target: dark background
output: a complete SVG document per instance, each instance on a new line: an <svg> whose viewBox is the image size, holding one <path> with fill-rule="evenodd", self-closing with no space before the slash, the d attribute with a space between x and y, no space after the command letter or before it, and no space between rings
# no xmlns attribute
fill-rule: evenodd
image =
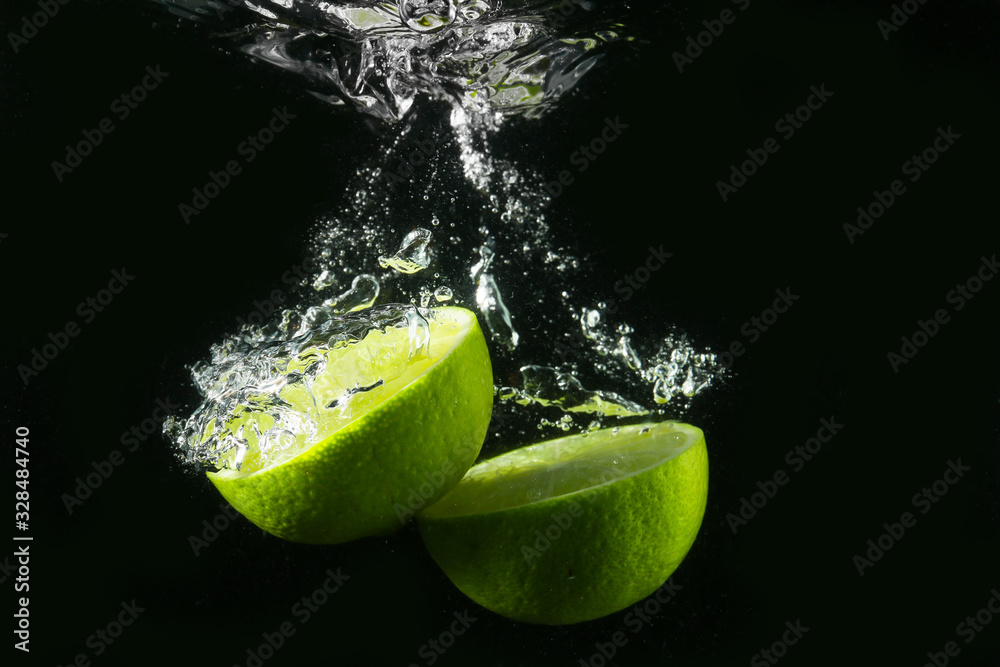
<svg viewBox="0 0 1000 667"><path fill-rule="evenodd" d="M624 12L640 40L610 53L552 115L535 124L512 124L498 150L555 178L578 146L596 136L605 118L619 117L629 128L554 204L555 237L590 252L593 293L599 297L661 244L675 256L621 310L647 336L673 326L720 352L737 340L747 344L728 383L696 399L685 418L705 429L711 456L710 494L701 536L672 580L683 588L638 634L625 626L626 611L589 623L555 629L510 622L476 606L453 587L425 552L412 525L394 536L332 547L304 546L276 540L238 518L196 557L188 540L219 514L220 497L205 479L177 463L158 433L128 453L121 434L152 416L156 399L190 403L193 389L183 365L195 362L298 262L312 216L340 203L351 174L378 146L377 134L357 113L315 100L291 77L227 52L209 30L168 16L157 4L71 1L18 52L0 44L4 206L0 226L0 275L5 286L1 411L4 479L13 477L14 427L31 428L31 650L9 664L63 665L82 652L96 665L179 664L246 665L247 651L292 617L289 608L338 568L351 579L266 665L428 664L417 651L447 628L454 612L468 611L478 620L439 661L440 665L579 665L621 629L629 639L611 665L747 664L798 619L809 631L781 663L922 665L951 640L962 649L951 665L1000 665L1000 618L966 643L955 626L984 607L999 582L1000 464L997 449L998 354L995 328L1000 282L990 282L958 312L945 296L999 250L995 231L1000 7L987 2L928 2L886 42L875 23L893 11L889 3L754 2L681 74L670 57L730 3L655 3ZM299 116L190 226L176 207L268 119L277 105ZM108 113L110 103L159 64L167 79L60 184L49 165ZM94 294L123 266L137 278L25 388L16 370ZM901 164L931 144L940 126L962 137L852 245L841 227L901 175ZM724 204L714 185L769 136L782 148ZM853 561L905 511L916 513L916 524L861 577ZM886 357L941 307L952 319L896 373ZM822 84L834 95L792 139L781 138L773 124ZM125 462L70 515L61 498L117 448ZM791 479L734 535L726 518L780 469ZM86 640L132 599L145 611L98 657ZM770 305L780 287L801 299L752 345L740 327ZM833 441L796 473L783 457L815 434L823 417L844 425ZM958 459L971 468L925 516L910 501ZM16 30L34 2L5 3L2 31ZM6 599L14 601L13 574L0 572Z"/></svg>

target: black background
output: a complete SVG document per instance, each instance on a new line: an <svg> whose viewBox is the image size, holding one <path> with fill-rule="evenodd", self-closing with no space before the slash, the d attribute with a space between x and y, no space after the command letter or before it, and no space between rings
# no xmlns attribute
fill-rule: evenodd
<svg viewBox="0 0 1000 667"><path fill-rule="evenodd" d="M6 37L0 46L4 191L0 261L4 290L0 469L12 495L14 427L31 428L31 655L13 651L13 664L69 664L82 652L96 665L179 664L246 665L247 651L292 617L289 608L338 568L351 579L266 665L427 664L417 651L447 628L454 612L468 611L478 620L438 662L443 665L579 665L621 629L630 639L611 661L614 665L747 664L797 620L810 629L781 664L923 664L949 640L959 644L955 665L1000 665L1000 618L966 644L955 625L982 608L999 584L1000 464L997 453L998 357L995 328L1000 282L992 280L958 312L945 296L998 251L995 211L1000 8L989 2L928 2L886 41L876 25L893 11L889 3L754 2L681 74L670 57L729 3L657 3L624 12L641 40L611 51L554 113L535 124L512 124L500 151L555 178L578 146L597 135L605 118L619 118L629 129L553 203L554 236L590 252L593 293L601 297L660 244L675 255L620 312L648 336L674 325L719 352L746 338L740 328L786 288L801 298L735 362L731 381L697 399L686 417L706 430L712 460L709 502L700 538L672 580L683 588L638 634L625 625L626 612L560 629L513 623L480 608L454 589L423 549L415 530L333 547L302 546L272 538L238 518L196 557L188 541L219 513L220 497L205 479L178 464L158 434L146 441L71 515L60 498L120 446L121 434L153 414L156 399L193 400L187 365L281 283L282 273L301 260L311 218L341 201L351 173L379 146L376 132L355 111L331 108L305 92L300 81L226 51L209 30L172 18L156 4L71 1L16 54ZM238 143L284 105L298 117L201 215L185 226L176 206L234 155ZM94 294L123 266L136 280L26 387L16 370ZM58 182L50 164L109 112L109 105L158 64L170 76L71 173ZM931 144L940 126L962 138L852 245L842 227L897 177L904 162ZM714 184L770 136L782 147L724 204ZM916 512L917 523L861 577L852 559L906 511ZM896 373L886 357L941 307L952 319ZM735 535L726 518L779 469L791 480ZM834 94L791 139L776 134L773 124L822 84ZM132 599L146 611L101 656L86 641ZM823 417L844 427L801 471L793 472L784 454L816 434ZM958 459L971 468L925 516L910 501ZM22 1L4 6L4 34L38 8ZM13 574L2 585L13 608Z"/></svg>

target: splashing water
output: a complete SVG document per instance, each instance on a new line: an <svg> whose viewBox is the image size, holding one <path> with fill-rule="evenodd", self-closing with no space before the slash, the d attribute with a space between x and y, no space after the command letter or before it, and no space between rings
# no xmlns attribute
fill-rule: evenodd
<svg viewBox="0 0 1000 667"><path fill-rule="evenodd" d="M578 378L568 373L561 372L554 368L541 366L526 366L520 369L524 384L523 389L500 388L501 399L512 400L524 406L532 402L542 405L554 405L567 412L579 412L612 416L639 416L646 415L650 412L639 405L612 392L586 390Z"/></svg>
<svg viewBox="0 0 1000 667"><path fill-rule="evenodd" d="M584 257L560 245L548 212L551 199L540 186L546 180L529 166L501 159L494 147L513 116L539 123L597 62L602 46L628 40L612 18L576 5L567 20L553 21L555 3L436 0L336 3L313 0L244 0L256 19L231 35L242 53L300 74L312 93L334 104L346 104L393 125L378 152L355 173L343 207L316 220L306 248L318 269L301 283L297 302L263 327L245 327L212 347L212 361L191 369L204 401L187 421L170 420L164 429L188 460L217 467L237 467L253 447L294 452L304 439L314 438L318 421L312 409L300 415L289 407L317 394L310 381L323 366L323 349L354 342L368 330L407 322L416 351L423 342L415 308L447 303L477 310L489 338L499 402L491 432L504 443L539 428L586 432L627 419L681 417L693 399L726 376L715 355L694 345L684 333L672 330L641 340L628 322L612 322L605 304L594 302ZM368 377L313 402L345 410L379 378ZM267 417L252 423L242 416L249 407Z"/></svg>
<svg viewBox="0 0 1000 667"><path fill-rule="evenodd" d="M245 28L241 48L250 56L305 76L315 95L335 105L350 103L363 112L388 121L401 120L421 95L445 100L478 114L488 113L538 115L551 108L557 99L569 92L596 62L600 45L624 39L620 25L606 17L585 16L584 4L561 0L499 2L494 0L398 0L394 3L369 0L341 3L318 0L244 0L243 5L268 21Z"/></svg>
<svg viewBox="0 0 1000 667"><path fill-rule="evenodd" d="M265 462L279 462L302 451L307 445L326 437L351 420L365 405L355 397L401 375L409 362L428 351L429 325L423 315L413 307L372 307L359 314L330 318L300 334L289 336L287 329L269 344L261 340L237 342L231 339L212 347L212 362L194 367L192 375L204 402L186 421L168 418L163 429L179 447L188 460L218 468L256 470ZM372 332L386 332L391 329L406 329L405 348L397 350L397 338L369 337ZM363 344L369 347L353 355L330 354L347 347Z"/></svg>

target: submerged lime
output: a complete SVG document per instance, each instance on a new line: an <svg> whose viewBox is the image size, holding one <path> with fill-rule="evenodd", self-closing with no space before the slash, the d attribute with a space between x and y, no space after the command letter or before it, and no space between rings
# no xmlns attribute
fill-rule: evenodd
<svg viewBox="0 0 1000 667"><path fill-rule="evenodd" d="M622 609L653 593L677 568L696 539L707 501L708 457L702 430L686 424L667 422L624 427L565 437L518 449L473 466L455 488L417 516L420 533L433 558L459 589L482 606L513 619L545 624L568 624L597 618Z"/></svg>
<svg viewBox="0 0 1000 667"><path fill-rule="evenodd" d="M320 416L316 435L272 457L252 447L243 454L239 469L224 469L207 476L233 507L262 529L285 539L309 543L339 543L370 535L385 534L401 526L413 513L406 499L417 497L420 503L431 503L455 485L479 454L491 416L493 387L489 354L475 314L462 308L448 307L426 311L430 344L414 355L412 333L403 327L373 330L355 344L322 351L324 369L312 385L312 391L297 393L293 385L281 396L283 402ZM260 429L259 423L247 424L245 430Z"/></svg>

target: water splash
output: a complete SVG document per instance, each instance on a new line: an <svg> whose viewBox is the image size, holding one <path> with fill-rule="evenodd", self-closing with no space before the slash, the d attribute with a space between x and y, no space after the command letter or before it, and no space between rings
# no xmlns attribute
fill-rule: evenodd
<svg viewBox="0 0 1000 667"><path fill-rule="evenodd" d="M234 376L255 381L231 389L245 401L255 395L282 419L268 426L236 424L202 442L193 442L189 422L172 422L168 432L190 459L212 465L241 465L253 440L269 452L295 447L295 435L309 429L281 410L282 388L308 386L308 372L283 383L253 373L274 349L366 317L391 303L423 307L446 303L477 310L489 335L499 402L491 434L511 442L536 428L589 431L619 420L680 417L694 399L726 376L715 356L663 322L659 334L640 336L628 321L613 321L605 304L593 302L594 286L586 269L591 260L565 242L571 221L550 220L551 198L540 185L547 180L527 163L505 160L496 148L511 117L539 123L614 44L629 41L615 17L574 1L409 0L336 4L318 0L261 0L242 3L256 18L230 34L243 53L299 74L312 93L333 104L348 105L393 125L374 155L356 170L342 205L316 220L307 247L317 269L303 284L292 305L263 327L248 327L213 348L211 362L195 366L194 375L203 393ZM380 379L371 378L342 389L341 397L363 393ZM411 355L424 345L419 322L411 321ZM238 404L226 403L218 414L231 414ZM324 405L340 406L344 401L336 396ZM569 17L554 12L569 3Z"/></svg>
<svg viewBox="0 0 1000 667"><path fill-rule="evenodd" d="M575 412L617 417L643 416L650 413L645 408L612 392L597 390L593 391L585 389L580 380L571 374L549 367L532 365L523 367L521 371L524 384L522 389L502 388L499 393L502 399L514 401L522 405L533 403L545 406L553 405L567 412Z"/></svg>
<svg viewBox="0 0 1000 667"><path fill-rule="evenodd" d="M279 462L290 457L349 422L362 405L351 397L372 390L402 373L409 361L427 352L429 341L429 323L415 308L373 307L361 313L328 319L289 338L267 342L230 337L212 347L212 363L195 365L191 373L203 401L186 421L169 417L163 429L188 461L219 469L256 470L268 463ZM394 341L356 355L335 355L331 352L359 344L374 345L396 338L369 338L370 332L386 332L392 329L406 329L405 349L396 350Z"/></svg>
<svg viewBox="0 0 1000 667"><path fill-rule="evenodd" d="M448 100L477 115L541 115L575 87L599 59L602 45L630 39L622 34L623 26L591 3L557 0L500 2L496 0L419 0L332 2L325 0L235 0L231 3L251 11L255 17L230 33L246 55L303 76L314 95L336 105L350 104L362 112L390 122L401 120L420 96ZM160 0L182 13L190 13L190 0Z"/></svg>

